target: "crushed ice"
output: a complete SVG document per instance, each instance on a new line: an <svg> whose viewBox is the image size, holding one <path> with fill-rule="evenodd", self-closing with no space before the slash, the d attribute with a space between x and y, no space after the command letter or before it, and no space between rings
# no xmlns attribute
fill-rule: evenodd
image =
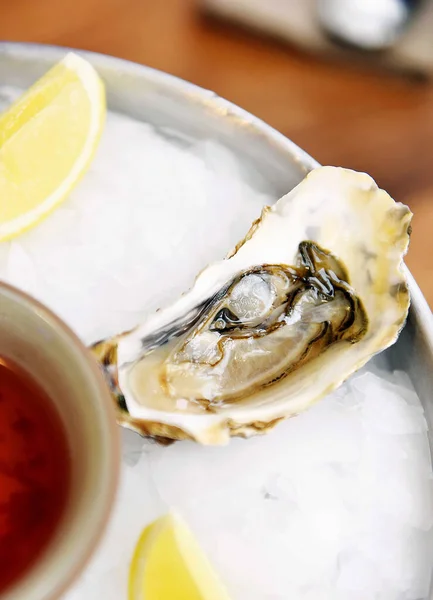
<svg viewBox="0 0 433 600"><path fill-rule="evenodd" d="M232 600L419 600L428 598L432 563L433 482L426 423L420 402L406 373L389 371L382 356L311 410L276 427L268 436L245 440L235 439L224 448L204 448L186 441L165 448L123 431L123 471L116 508L102 546L66 600L125 599L129 560L142 527L173 506L183 514L227 586ZM256 171L252 189L244 167L228 150L210 141L197 143L173 132L164 138L149 125L110 113L99 153L87 176L68 201L40 226L10 243L0 244L0 277L33 294L61 315L88 342L134 325L146 311L152 311L186 289L202 266L220 257L238 241L271 195ZM0 103L8 103L17 95L14 89L1 88Z"/></svg>
<svg viewBox="0 0 433 600"><path fill-rule="evenodd" d="M173 506L183 514L227 586L233 600L415 600L428 598L432 566L433 483L425 420L419 400L406 374L379 370L373 364L305 413L279 425L269 435L248 440L233 439L227 447L209 448L187 442L161 447L128 432L124 432L124 461L122 486L112 522L102 547L76 589L67 596L67 600L90 600L103 590L105 600L117 600L125 595L128 562L141 528Z"/></svg>
<svg viewBox="0 0 433 600"><path fill-rule="evenodd" d="M39 226L10 242L0 244L0 277L32 294L55 311L89 343L132 327L147 313L155 310L189 288L196 274L208 263L221 258L239 241L270 198L269 194L252 189L233 154L213 141L197 142L189 146L164 138L151 126L110 112L97 155L84 179L64 204ZM0 102L12 99L16 93L14 89L0 88Z"/></svg>

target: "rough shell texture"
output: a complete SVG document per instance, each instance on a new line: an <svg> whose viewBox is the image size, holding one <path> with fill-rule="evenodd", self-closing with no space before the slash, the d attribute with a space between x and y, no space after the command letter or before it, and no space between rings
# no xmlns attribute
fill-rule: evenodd
<svg viewBox="0 0 433 600"><path fill-rule="evenodd" d="M299 413L334 389L376 354L395 342L406 319L410 301L403 266L403 257L407 250L409 240L411 213L407 207L396 202L366 174L333 167L322 167L313 171L295 188L271 207L265 208L246 236L225 260L212 264L199 274L193 288L172 305L156 313L133 331L95 346L98 356L111 380L114 396L119 407L119 422L146 435L175 439L189 438L205 444L225 444L232 435L247 437L266 432L282 419ZM368 317L368 329L364 336L355 343L344 341L334 343L317 356L275 383L239 402L221 403L219 407L202 413L162 410L145 404L147 399L133 394L129 379L131 366L143 357L144 340L157 338L160 333L171 329L211 298L241 272L262 265L293 265L299 252L299 245L307 240L313 241L336 257L342 262L349 276L350 285L362 303Z"/></svg>

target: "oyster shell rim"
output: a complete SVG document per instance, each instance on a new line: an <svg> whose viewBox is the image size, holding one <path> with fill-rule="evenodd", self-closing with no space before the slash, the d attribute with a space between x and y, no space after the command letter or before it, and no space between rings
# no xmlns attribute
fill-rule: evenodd
<svg viewBox="0 0 433 600"><path fill-rule="evenodd" d="M408 246L412 213L405 205L395 202L387 193L380 189L369 175L337 167L320 167L310 172L300 185L307 180L312 173L319 171L338 171L341 176L344 172L363 180L365 190L381 194L396 212L401 211L401 221L405 227L401 236L402 240L396 272L398 280L395 286L395 295L399 294L401 311L398 321L388 328L387 335L382 336L380 347L352 364L350 368L327 387L299 405L287 409L289 403L264 418L253 419L249 417L240 419L238 415L228 417L225 413L192 415L181 414L183 423L179 425L179 414L159 411L156 418L152 415L148 418L132 417L118 406L118 419L121 424L141 434L159 439L193 439L204 444L226 444L231 436L249 437L260 432L264 433L282 419L296 415L342 384L351 375L365 364L371 357L395 343L406 321L410 303L410 298L407 277L407 269L403 262ZM245 237L226 258L233 257L252 236L260 225L263 215L272 211L271 207L265 207L261 217L252 224ZM210 267L206 267L197 277L196 282L191 289L181 297L185 298L194 288L198 278ZM299 187L295 186L283 199ZM337 255L331 247L331 252Z"/></svg>

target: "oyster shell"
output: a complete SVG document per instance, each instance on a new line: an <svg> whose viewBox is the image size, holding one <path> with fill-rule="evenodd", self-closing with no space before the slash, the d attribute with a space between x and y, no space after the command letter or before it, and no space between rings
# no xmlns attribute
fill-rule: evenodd
<svg viewBox="0 0 433 600"><path fill-rule="evenodd" d="M267 431L283 418L297 414L335 388L373 356L393 343L404 325L410 302L402 261L408 246L411 214L407 207L396 202L367 175L336 167L321 167L313 171L295 188L271 207L265 208L244 239L226 259L210 265L199 274L192 289L170 306L154 314L134 330L94 345L92 349L103 366L118 407L119 422L146 435L172 439L190 438L205 444L226 443L231 435L249 436Z"/></svg>

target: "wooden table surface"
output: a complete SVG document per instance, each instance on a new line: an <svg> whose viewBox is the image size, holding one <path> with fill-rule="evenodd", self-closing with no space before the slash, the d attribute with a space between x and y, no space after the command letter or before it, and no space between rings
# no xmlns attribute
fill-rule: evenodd
<svg viewBox="0 0 433 600"><path fill-rule="evenodd" d="M397 199L407 203L415 213L411 246L407 262L433 308L433 85L350 66L330 63L304 56L292 49L202 17L195 0L59 0L0 0L0 39L39 42L64 45L116 55L161 69L213 90L263 119L292 139L322 163L340 165L368 172Z"/></svg>

